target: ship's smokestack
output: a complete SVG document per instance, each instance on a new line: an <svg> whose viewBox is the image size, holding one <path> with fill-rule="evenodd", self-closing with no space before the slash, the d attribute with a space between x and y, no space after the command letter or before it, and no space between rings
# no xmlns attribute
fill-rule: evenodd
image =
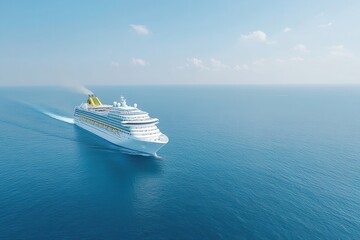
<svg viewBox="0 0 360 240"><path fill-rule="evenodd" d="M101 106L102 104L98 97L97 97L92 93L93 94L89 94L88 97L88 104L90 104L92 106Z"/></svg>

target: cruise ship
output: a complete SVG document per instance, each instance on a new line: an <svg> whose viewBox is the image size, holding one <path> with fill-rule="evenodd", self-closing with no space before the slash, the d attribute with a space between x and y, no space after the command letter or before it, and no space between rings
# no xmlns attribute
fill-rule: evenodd
<svg viewBox="0 0 360 240"><path fill-rule="evenodd" d="M119 102L114 101L112 105L102 104L98 97L93 94L90 94L86 103L83 103L75 108L74 115L75 124L80 127L124 149L127 153L151 156L157 157L157 151L166 144L167 144L169 140L167 136L160 132L160 131L156 125L160 122L157 118L151 118L148 113L137 108L137 103L132 106L127 105L125 98L121 97Z"/></svg>

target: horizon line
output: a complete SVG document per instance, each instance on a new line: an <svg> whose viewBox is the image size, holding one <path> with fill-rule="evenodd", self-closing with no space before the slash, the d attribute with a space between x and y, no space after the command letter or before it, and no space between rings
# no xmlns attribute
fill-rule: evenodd
<svg viewBox="0 0 360 240"><path fill-rule="evenodd" d="M195 84L187 83L161 84L155 83L153 84L83 84L81 85L92 87L120 86L134 87L141 86L360 86L360 83L197 83ZM11 87L9 88L24 87L56 87L67 88L72 85L70 84L15 84L13 85L0 85L0 88L6 88Z"/></svg>

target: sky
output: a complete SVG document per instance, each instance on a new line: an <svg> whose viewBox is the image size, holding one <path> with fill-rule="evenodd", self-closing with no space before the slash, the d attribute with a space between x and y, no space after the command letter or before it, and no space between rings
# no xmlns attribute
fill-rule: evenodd
<svg viewBox="0 0 360 240"><path fill-rule="evenodd" d="M0 0L0 86L65 85L75 83L87 85L133 85L224 84L360 84L360 1L340 0L314 0L234 1L221 0L175 1L158 0L104 1L81 0L41 1Z"/></svg>

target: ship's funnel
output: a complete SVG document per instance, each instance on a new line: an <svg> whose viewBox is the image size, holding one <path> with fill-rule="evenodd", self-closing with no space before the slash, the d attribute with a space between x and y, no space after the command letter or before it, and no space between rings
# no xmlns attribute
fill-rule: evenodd
<svg viewBox="0 0 360 240"><path fill-rule="evenodd" d="M88 97L88 104L92 106L101 106L102 104L99 99L98 97L97 97L93 94L89 94Z"/></svg>

